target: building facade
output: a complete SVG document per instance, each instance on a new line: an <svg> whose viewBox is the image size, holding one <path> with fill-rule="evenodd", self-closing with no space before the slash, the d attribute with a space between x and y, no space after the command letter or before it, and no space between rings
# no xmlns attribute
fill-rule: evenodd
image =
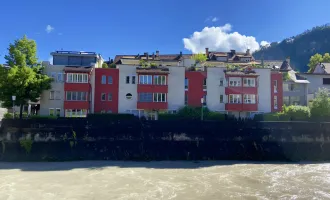
<svg viewBox="0 0 330 200"><path fill-rule="evenodd" d="M100 68L103 61L102 57L95 53L77 52L56 52L52 53L55 64L45 63L46 68L45 72L54 78L51 90L43 92L40 102L41 106L40 115L55 115L67 117L84 117L89 113L131 113L137 116L149 119L157 119L160 112L174 113L180 108L187 106L201 107L202 105L207 107L212 111L225 113L239 117L253 117L254 114L280 111L283 103L282 76L280 71L269 68L252 68L252 64L256 63L248 50L243 53L234 51L226 52L211 52L206 48L205 54L207 58L206 63L197 63L192 59L190 54L169 54L161 55L158 51L150 56L147 52L142 55L118 55L114 60L115 68ZM226 63L235 64L235 68L227 69Z"/></svg>

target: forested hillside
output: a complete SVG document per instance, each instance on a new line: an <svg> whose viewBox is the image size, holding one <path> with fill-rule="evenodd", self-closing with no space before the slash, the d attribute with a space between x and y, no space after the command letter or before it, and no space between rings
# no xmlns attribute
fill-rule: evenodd
<svg viewBox="0 0 330 200"><path fill-rule="evenodd" d="M329 52L330 52L330 24L326 24L326 25L315 27L314 28L296 36L285 39L281 43L275 42L271 43L269 47L263 47L257 51L253 54L256 59L262 59L262 56L266 60L282 60L286 58L286 57L290 57L291 61L291 65L297 70L301 72L305 72L309 69L307 65L309 61L310 57L317 53L323 54Z"/></svg>

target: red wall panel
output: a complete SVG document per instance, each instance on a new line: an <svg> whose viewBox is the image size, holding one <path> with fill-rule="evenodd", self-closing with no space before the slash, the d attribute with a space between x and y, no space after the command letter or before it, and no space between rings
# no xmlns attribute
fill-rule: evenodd
<svg viewBox="0 0 330 200"><path fill-rule="evenodd" d="M272 112L277 112L282 111L283 101L283 78L282 73L276 72L272 72L271 75L271 108ZM277 110L274 106L274 96L277 96L277 105L278 103ZM275 92L274 88L275 82L276 80L277 82L277 92Z"/></svg>
<svg viewBox="0 0 330 200"><path fill-rule="evenodd" d="M95 71L95 81L94 102L94 112L100 112L103 110L107 111L111 110L114 113L118 113L118 104L119 82L119 71L118 69L106 68L96 68ZM102 93L106 93L106 101L101 101L101 95ZM107 77L106 82L106 84L102 84L102 76L104 75ZM112 75L112 84L108 84L108 77ZM108 101L108 93L112 93L112 101Z"/></svg>
<svg viewBox="0 0 330 200"><path fill-rule="evenodd" d="M206 91L203 90L203 82L206 77L207 79L207 75L206 72L200 71L186 71L185 74L185 78L189 79L188 80L188 89L186 92L188 99L188 104L189 106L193 106L200 107L201 105L201 99L205 94L206 96ZM183 80L182 80L183 82L185 81Z"/></svg>

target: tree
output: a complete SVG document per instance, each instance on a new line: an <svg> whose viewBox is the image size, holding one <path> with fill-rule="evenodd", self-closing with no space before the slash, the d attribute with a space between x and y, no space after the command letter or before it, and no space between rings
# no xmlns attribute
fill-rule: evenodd
<svg viewBox="0 0 330 200"><path fill-rule="evenodd" d="M330 63L330 54L329 53L325 53L323 56L323 58L322 62L325 63Z"/></svg>
<svg viewBox="0 0 330 200"><path fill-rule="evenodd" d="M102 68L109 68L107 64L108 63L103 63L102 66Z"/></svg>
<svg viewBox="0 0 330 200"><path fill-rule="evenodd" d="M309 73L313 72L317 64L323 61L323 59L322 55L317 53L318 54L313 55L310 59L309 64L308 63L309 68L308 72L311 72Z"/></svg>
<svg viewBox="0 0 330 200"><path fill-rule="evenodd" d="M195 60L196 64L198 63L203 64L207 59L206 55L202 53L200 53L192 55L192 59Z"/></svg>
<svg viewBox="0 0 330 200"><path fill-rule="evenodd" d="M111 63L109 66L109 68L116 68L116 64L115 63Z"/></svg>
<svg viewBox="0 0 330 200"><path fill-rule="evenodd" d="M310 105L311 116L314 118L317 118L330 117L330 102L329 93L327 89L325 88L321 88L317 93L315 98Z"/></svg>
<svg viewBox="0 0 330 200"><path fill-rule="evenodd" d="M20 107L20 118L22 118L22 114L23 106L28 103L29 100L36 102L40 96L43 91L51 88L51 83L52 79L46 75L42 73L44 68L38 62L36 54L37 50L35 40L30 40L25 35L22 39L16 40L13 44L9 44L8 53L5 57L10 68L0 67L0 101L3 101L3 107L12 107L12 96L16 96L15 105Z"/></svg>

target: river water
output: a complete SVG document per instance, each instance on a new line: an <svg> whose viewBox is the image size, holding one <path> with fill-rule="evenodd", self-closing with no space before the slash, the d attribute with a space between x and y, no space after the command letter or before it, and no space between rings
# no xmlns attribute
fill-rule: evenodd
<svg viewBox="0 0 330 200"><path fill-rule="evenodd" d="M223 161L215 162L169 162L144 162L82 161L82 162L42 163L0 163L0 200L14 200L19 199L30 200L79 200L83 199L110 200L120 199L125 200L141 200L170 199L188 200L196 199L200 200L229 199L330 199L330 164L324 163L310 164L304 163L297 164L285 163L255 163Z"/></svg>

